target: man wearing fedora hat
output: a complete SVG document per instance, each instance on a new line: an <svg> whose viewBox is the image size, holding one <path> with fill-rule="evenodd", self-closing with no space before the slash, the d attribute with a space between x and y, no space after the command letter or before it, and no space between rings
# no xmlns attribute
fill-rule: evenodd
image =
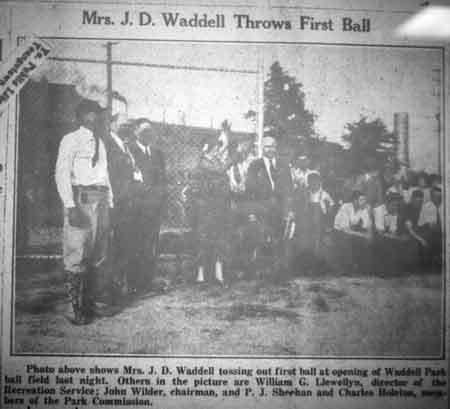
<svg viewBox="0 0 450 409"><path fill-rule="evenodd" d="M55 171L55 178L58 192L64 207L64 240L63 251L64 267L67 274L67 288L73 309L72 323L79 325L87 324L94 314L98 312L95 302L96 280L96 274L106 259L109 237L109 208L114 206L107 164L106 150L98 132L99 117L103 109L97 102L87 99L83 99L76 108L76 118L79 128L73 132L65 135L60 143Z"/></svg>

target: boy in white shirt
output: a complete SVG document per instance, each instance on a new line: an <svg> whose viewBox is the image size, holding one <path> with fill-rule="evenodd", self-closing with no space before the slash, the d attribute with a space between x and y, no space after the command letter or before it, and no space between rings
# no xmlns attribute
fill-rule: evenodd
<svg viewBox="0 0 450 409"><path fill-rule="evenodd" d="M352 191L352 201L347 203L342 204L336 215L334 223L335 234L334 235L334 244L337 267L345 272L358 271L367 271L373 268L372 251L372 220L370 214L366 196L361 191Z"/></svg>
<svg viewBox="0 0 450 409"><path fill-rule="evenodd" d="M427 263L430 264L432 268L440 269L442 265L443 247L443 232L444 230L443 215L442 186L436 185L431 188L430 197L430 201L423 204L418 221L418 227L422 237L424 237L427 244Z"/></svg>

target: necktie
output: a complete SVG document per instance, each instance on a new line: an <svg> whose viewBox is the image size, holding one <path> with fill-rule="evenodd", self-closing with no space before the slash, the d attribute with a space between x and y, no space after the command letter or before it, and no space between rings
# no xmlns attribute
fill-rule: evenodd
<svg viewBox="0 0 450 409"><path fill-rule="evenodd" d="M134 158L131 153L128 146L126 145L124 145L125 153L127 154L128 158L132 165L135 170L135 162Z"/></svg>
<svg viewBox="0 0 450 409"><path fill-rule="evenodd" d="M276 180L276 168L274 164L274 160L271 160L270 163L270 167L271 177L275 188Z"/></svg>
<svg viewBox="0 0 450 409"><path fill-rule="evenodd" d="M99 141L100 137L94 133L95 147L95 149L94 154L92 158L92 167L95 167L99 159Z"/></svg>
<svg viewBox="0 0 450 409"><path fill-rule="evenodd" d="M241 175L239 171L238 165L235 165L234 168L234 177L237 184L240 184L242 180Z"/></svg>

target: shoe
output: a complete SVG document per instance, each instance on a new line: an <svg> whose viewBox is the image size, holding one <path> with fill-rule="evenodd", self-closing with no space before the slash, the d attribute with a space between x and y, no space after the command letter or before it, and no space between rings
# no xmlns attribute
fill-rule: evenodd
<svg viewBox="0 0 450 409"><path fill-rule="evenodd" d="M77 302L72 304L73 312L73 316L66 316L66 319L73 325L80 326L89 324L91 321L82 311Z"/></svg>
<svg viewBox="0 0 450 409"><path fill-rule="evenodd" d="M82 316L73 316L75 317L66 316L66 317L71 324L77 326L87 325L91 323L91 320L86 317Z"/></svg>
<svg viewBox="0 0 450 409"><path fill-rule="evenodd" d="M73 325L87 325L90 321L89 316L85 312L84 308L82 307L84 303L83 288L83 282L82 278L79 274L75 274L71 272L67 272L68 278L66 285L67 287L69 297L71 301L73 316L65 316Z"/></svg>
<svg viewBox="0 0 450 409"><path fill-rule="evenodd" d="M108 304L93 303L89 307L88 312L88 316L90 316L100 318L107 317L111 317L117 314L120 310L117 306L108 305Z"/></svg>

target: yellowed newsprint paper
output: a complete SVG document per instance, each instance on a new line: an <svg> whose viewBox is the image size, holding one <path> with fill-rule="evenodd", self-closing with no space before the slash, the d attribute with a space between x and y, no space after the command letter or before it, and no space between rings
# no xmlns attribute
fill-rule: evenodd
<svg viewBox="0 0 450 409"><path fill-rule="evenodd" d="M449 407L449 349L448 194L450 37L426 38L404 29L413 16L439 7L448 12L448 2L342 0L154 1L7 1L0 4L0 211L1 313L0 408L151 408L367 408L444 409Z"/></svg>

